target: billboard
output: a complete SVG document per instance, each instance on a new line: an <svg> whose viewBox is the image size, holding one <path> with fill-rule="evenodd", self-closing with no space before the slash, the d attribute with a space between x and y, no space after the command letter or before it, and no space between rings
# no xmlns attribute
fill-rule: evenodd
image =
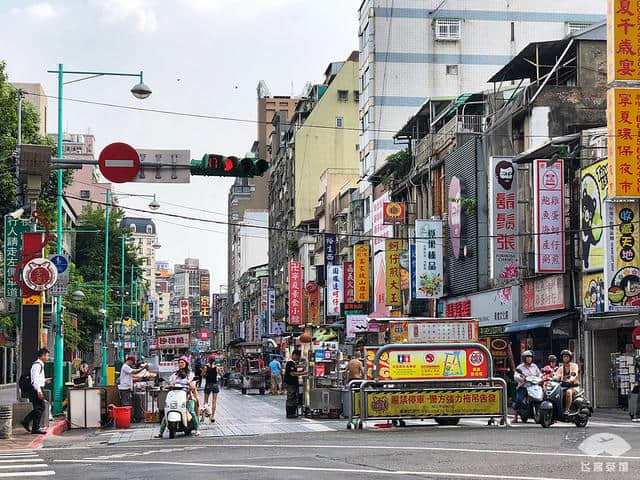
<svg viewBox="0 0 640 480"><path fill-rule="evenodd" d="M637 121L640 115L640 88L609 88L607 97L608 137L609 199L640 198L640 183L638 179L640 175L640 153L637 149L636 143L640 133L640 125Z"/></svg>
<svg viewBox="0 0 640 480"><path fill-rule="evenodd" d="M405 224L406 214L406 204L403 202L385 202L383 205L383 220L385 225L401 224Z"/></svg>
<svg viewBox="0 0 640 480"><path fill-rule="evenodd" d="M180 299L180 326L190 326L190 308L188 299Z"/></svg>
<svg viewBox="0 0 640 480"><path fill-rule="evenodd" d="M299 262L289 262L289 314L288 323L291 325L300 325L303 323L302 318L302 264Z"/></svg>
<svg viewBox="0 0 640 480"><path fill-rule="evenodd" d="M328 267L327 290L327 298L326 315L329 317L333 317L340 316L340 305L343 301L343 270L342 266L333 265Z"/></svg>
<svg viewBox="0 0 640 480"><path fill-rule="evenodd" d="M640 49L640 26L638 20L640 16L640 2L628 0L608 0L607 56L608 60L608 82L623 80L640 80L640 66L638 62L638 53Z"/></svg>
<svg viewBox="0 0 640 480"><path fill-rule="evenodd" d="M390 201L390 193L387 191L372 203L372 209L373 220L372 225L372 232L375 238L372 239L372 245L373 265L374 273L373 277L374 281L374 300L372 316L385 317L389 315L389 309L385 304L386 288L385 265L384 245L385 237L391 237L393 234L393 226L389 225L384 225L383 208L384 203Z"/></svg>
<svg viewBox="0 0 640 480"><path fill-rule="evenodd" d="M350 303L355 302L355 281L354 262L350 261L343 262L344 278L344 302Z"/></svg>
<svg viewBox="0 0 640 480"><path fill-rule="evenodd" d="M357 302L369 302L370 296L369 273L369 266L370 248L368 244L358 244L354 246L354 265L355 289L354 300Z"/></svg>
<svg viewBox="0 0 640 480"><path fill-rule="evenodd" d="M591 272L602 271L604 267L605 244L605 230L603 229L605 213L605 204L608 194L608 169L607 160L603 160L581 170L581 186L580 190L581 206L581 236L582 268L583 272Z"/></svg>
<svg viewBox="0 0 640 480"><path fill-rule="evenodd" d="M534 219L536 236L534 242L536 259L535 264L535 273L563 273L565 269L564 216L564 159L558 159L552 163L545 159L534 160Z"/></svg>
<svg viewBox="0 0 640 480"><path fill-rule="evenodd" d="M402 240L396 239L385 239L385 255L386 269L385 276L386 293L385 297L386 305L393 306L402 306L401 276L400 265L400 258L402 251Z"/></svg>
<svg viewBox="0 0 640 480"><path fill-rule="evenodd" d="M415 243L415 268L412 268L412 284L415 284L415 291L411 295L412 298L420 299L441 298L443 295L444 279L443 274L443 224L441 220L415 220L415 227L416 234Z"/></svg>
<svg viewBox="0 0 640 480"><path fill-rule="evenodd" d="M492 220L490 224L490 267L491 277L502 281L517 278L519 265L517 236L518 230L518 217L517 198L518 186L516 169L511 157L491 157L490 161L489 182L489 216Z"/></svg>

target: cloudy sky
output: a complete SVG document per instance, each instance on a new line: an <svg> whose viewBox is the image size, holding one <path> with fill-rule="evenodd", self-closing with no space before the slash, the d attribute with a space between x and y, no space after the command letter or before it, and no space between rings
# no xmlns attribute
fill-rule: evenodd
<svg viewBox="0 0 640 480"><path fill-rule="evenodd" d="M357 46L357 9L361 0L151 0L1 0L0 8L3 27L0 31L0 58L6 61L10 81L41 82L49 95L56 95L56 76L45 72L63 63L66 70L129 72L144 71L145 82L153 89L153 96L143 101L134 99L129 92L135 81L127 78L100 78L65 86L64 97L124 105L256 120L256 87L259 80L265 79L273 95L299 94L307 81L320 81L328 62L344 60ZM68 102L64 102L64 129L73 133L91 133L96 136L97 150L114 141L124 141L138 148L168 148L191 149L192 158L199 158L205 153L242 154L249 150L256 136L256 126L251 124L179 117ZM226 227L179 220L170 222L212 230L202 231L167 223L162 217L155 217L162 246L157 257L176 263L188 256L201 258L201 265L212 270L212 288L226 283ZM158 200L181 206L163 205L162 211L225 221L229 180L195 177L189 186L119 185L118 192L158 193ZM48 130L56 132L56 99L49 99ZM148 200L123 200L124 205L147 208Z"/></svg>

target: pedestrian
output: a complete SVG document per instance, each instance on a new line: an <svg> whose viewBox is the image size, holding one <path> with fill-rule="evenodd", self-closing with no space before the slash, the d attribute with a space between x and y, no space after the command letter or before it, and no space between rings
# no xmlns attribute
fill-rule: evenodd
<svg viewBox="0 0 640 480"><path fill-rule="evenodd" d="M301 358L301 351L297 349L292 352L290 360L286 363L285 367L284 382L286 386L287 397L286 398L286 418L297 418L299 382L298 376L299 377L306 375L306 371L298 372L297 369L297 364Z"/></svg>
<svg viewBox="0 0 640 480"><path fill-rule="evenodd" d="M199 425L199 420L196 411L196 399L198 395L194 380L195 376L189 367L189 358L185 356L181 356L178 362L178 370L172 374L168 382L169 386L175 386L179 387L187 392L187 398L186 407L189 413L193 418L195 428L194 435L200 436ZM165 414L161 422L160 431L156 438L162 438L165 429L167 425L167 419Z"/></svg>
<svg viewBox="0 0 640 480"><path fill-rule="evenodd" d="M205 394L204 399L204 405L202 409L203 419L205 413L209 416L211 423L215 423L215 418L217 403L217 397L219 393L219 380L221 377L221 373L216 363L216 355L211 354L208 359L208 363L203 367L202 374L205 381L205 385L204 390ZM209 407L209 399L210 395L212 399L211 407Z"/></svg>
<svg viewBox="0 0 640 480"><path fill-rule="evenodd" d="M126 362L122 365L119 380L118 389L122 406L132 406L132 398L133 380L132 376L139 373L149 367L146 364L140 368L134 370L133 366L136 362L136 358L133 354L126 358Z"/></svg>
<svg viewBox="0 0 640 480"><path fill-rule="evenodd" d="M201 387L202 375L202 369L203 363L201 357L197 357L194 363L195 363L194 368L196 387L199 388Z"/></svg>
<svg viewBox="0 0 640 480"><path fill-rule="evenodd" d="M278 395L280 394L282 378L282 366L275 356L269 364L270 376L270 393L273 395Z"/></svg>
<svg viewBox="0 0 640 480"><path fill-rule="evenodd" d="M32 365L30 372L30 382L32 387L28 393L33 407L32 411L24 417L21 423L24 428L32 434L43 434L47 431L40 429L41 418L45 408L44 395L42 388L51 380L45 378L44 368L44 364L48 361L50 352L45 348L40 348L37 353L37 359Z"/></svg>
<svg viewBox="0 0 640 480"><path fill-rule="evenodd" d="M355 380L362 380L365 376L365 370L361 358L361 353L359 350L355 352L354 358L349 361L347 368L347 375L348 381Z"/></svg>

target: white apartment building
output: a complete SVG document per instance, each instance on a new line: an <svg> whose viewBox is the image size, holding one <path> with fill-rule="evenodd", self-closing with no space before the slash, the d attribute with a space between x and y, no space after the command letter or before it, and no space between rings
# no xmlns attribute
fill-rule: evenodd
<svg viewBox="0 0 640 480"><path fill-rule="evenodd" d="M363 0L359 10L360 72L361 176L368 176L379 170L384 164L387 156L404 147L393 143L393 136L428 98L437 99L453 98L462 93L479 91L489 87L487 80L530 42L559 39L570 33L604 21L606 17L607 2L603 0L562 1L545 0ZM366 191L367 183L361 182L361 191Z"/></svg>
<svg viewBox="0 0 640 480"><path fill-rule="evenodd" d="M234 304L240 301L240 290L238 282L241 276L251 268L268 263L268 231L265 227L269 225L268 210L245 210L243 218L237 223L241 225L235 230L233 242L230 247L232 251L232 259L231 266L234 270L234 275L236 286L234 290Z"/></svg>

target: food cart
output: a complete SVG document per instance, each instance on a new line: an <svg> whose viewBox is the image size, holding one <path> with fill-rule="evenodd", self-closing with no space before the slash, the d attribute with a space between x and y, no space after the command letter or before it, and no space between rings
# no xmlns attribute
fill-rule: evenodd
<svg viewBox="0 0 640 480"><path fill-rule="evenodd" d="M262 357L263 349L262 344L245 342L229 346L229 357L231 361L232 370L229 374L229 385L236 386L233 381L234 377L238 379L237 383L241 390L242 394L246 394L251 389L257 389L262 396L265 392L267 387L266 376L266 371Z"/></svg>
<svg viewBox="0 0 640 480"><path fill-rule="evenodd" d="M327 342L314 342L308 354L308 374L304 379L304 385L303 406L305 415L310 416L326 415L332 418L338 418L342 410L343 369L341 367L341 354L339 350L339 343L334 341Z"/></svg>

